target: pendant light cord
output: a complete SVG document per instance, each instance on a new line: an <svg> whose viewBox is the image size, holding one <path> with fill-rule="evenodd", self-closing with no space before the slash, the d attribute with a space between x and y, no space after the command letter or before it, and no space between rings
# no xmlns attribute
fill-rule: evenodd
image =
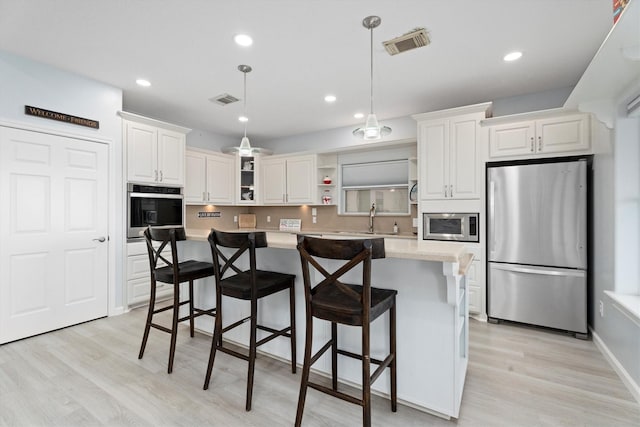
<svg viewBox="0 0 640 427"><path fill-rule="evenodd" d="M370 30L370 113L373 114L373 101L374 97L373 90L373 27L371 27Z"/></svg>
<svg viewBox="0 0 640 427"><path fill-rule="evenodd" d="M244 93L243 97L244 101L244 105L243 107L245 120L246 119L244 123L244 136L246 139L247 131L247 124L248 118L246 112L247 99L246 98L246 86L247 72L245 71L243 72L244 76Z"/></svg>

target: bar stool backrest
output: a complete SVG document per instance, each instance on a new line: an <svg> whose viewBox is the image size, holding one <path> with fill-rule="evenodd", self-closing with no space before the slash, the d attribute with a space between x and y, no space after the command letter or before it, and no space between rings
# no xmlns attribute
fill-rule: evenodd
<svg viewBox="0 0 640 427"><path fill-rule="evenodd" d="M179 268L177 241L182 241L186 240L186 233L184 228L154 228L148 227L144 232L145 239L149 256L149 260L151 273L155 279L155 270L160 267L164 267L164 265L158 265L161 261L173 269L174 283L178 280ZM170 261L164 249L171 249L171 259ZM156 248L153 244L154 241L162 243Z"/></svg>

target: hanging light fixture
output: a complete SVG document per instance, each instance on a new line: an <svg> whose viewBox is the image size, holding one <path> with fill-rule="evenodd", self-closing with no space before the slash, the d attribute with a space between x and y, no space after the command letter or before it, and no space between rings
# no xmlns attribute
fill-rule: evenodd
<svg viewBox="0 0 640 427"><path fill-rule="evenodd" d="M272 154L271 150L251 146L247 134L247 124L248 120L246 112L247 97L246 92L247 83L246 85L247 73L252 72L252 67L248 65L240 65L236 68L243 73L244 92L243 97L243 116L240 117L240 121L244 122L244 134L239 147L225 147L220 150L224 153L237 153L241 156L246 157L251 156L254 154Z"/></svg>
<svg viewBox="0 0 640 427"><path fill-rule="evenodd" d="M370 112L363 127L358 128L353 131L353 135L364 138L366 140L376 140L391 133L391 128L387 126L380 126L373 109L373 36L373 29L379 26L381 22L381 18L377 16L369 16L363 19L362 24L364 27L370 30L370 108Z"/></svg>

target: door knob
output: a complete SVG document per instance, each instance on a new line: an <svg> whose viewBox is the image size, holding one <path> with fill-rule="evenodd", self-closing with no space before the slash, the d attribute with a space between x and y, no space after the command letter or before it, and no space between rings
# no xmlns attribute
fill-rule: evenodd
<svg viewBox="0 0 640 427"><path fill-rule="evenodd" d="M93 239L91 240L96 241L101 242L101 243L106 241L106 238L104 237L100 237L98 238Z"/></svg>

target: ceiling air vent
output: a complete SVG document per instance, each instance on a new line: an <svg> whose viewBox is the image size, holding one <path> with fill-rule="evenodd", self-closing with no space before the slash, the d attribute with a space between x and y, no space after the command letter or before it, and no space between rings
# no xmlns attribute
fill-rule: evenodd
<svg viewBox="0 0 640 427"><path fill-rule="evenodd" d="M209 101L219 104L224 106L229 104L234 103L239 101L239 99L229 94L225 93L220 95L219 95L209 99Z"/></svg>
<svg viewBox="0 0 640 427"><path fill-rule="evenodd" d="M422 28L416 28L410 32L388 41L384 41L383 44L385 48L390 55L394 55L430 44L430 40L426 29Z"/></svg>

